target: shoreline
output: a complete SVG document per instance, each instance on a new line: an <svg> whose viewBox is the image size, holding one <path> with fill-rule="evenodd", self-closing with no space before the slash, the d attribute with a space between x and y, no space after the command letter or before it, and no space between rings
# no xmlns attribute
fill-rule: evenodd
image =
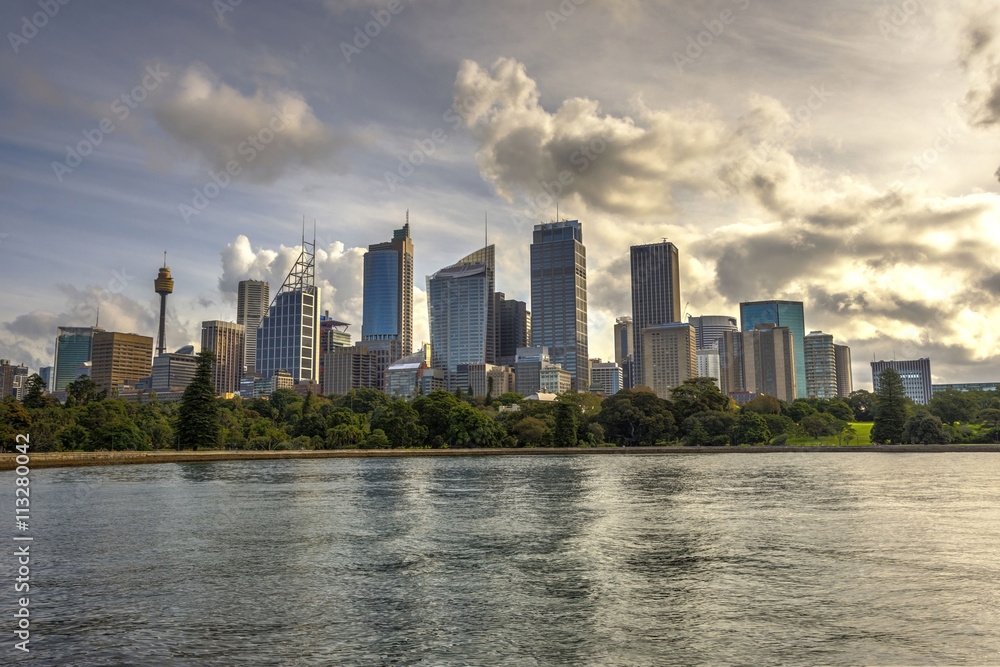
<svg viewBox="0 0 1000 667"><path fill-rule="evenodd" d="M239 451L234 450L113 452L56 452L30 453L29 468L45 468L114 465L289 459L425 457L430 456L462 456L601 455L727 454L854 452L910 453L981 452L1000 452L1000 445L943 445L847 446L831 445L801 446L742 446L738 447L686 446L628 447L461 449L329 450ZM17 452L0 454L0 470L15 470Z"/></svg>

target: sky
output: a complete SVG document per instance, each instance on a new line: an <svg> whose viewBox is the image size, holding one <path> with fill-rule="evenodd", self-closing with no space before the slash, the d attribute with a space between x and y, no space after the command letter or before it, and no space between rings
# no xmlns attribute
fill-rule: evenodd
<svg viewBox="0 0 1000 667"><path fill-rule="evenodd" d="M106 329L155 335L159 301L152 284L165 253L176 285L168 301L167 348L199 343L203 319L235 320L236 284L246 278L269 280L274 294L297 255L305 219L310 240L314 230L323 307L360 337L363 253L409 219L415 251L415 341L428 340L424 278L482 246L485 232L497 247L497 289L531 304L528 259L533 224L560 218L581 220L587 253L590 356L612 359L614 318L630 314L629 245L670 239L679 249L684 313L738 316L741 300L803 300L807 331L823 330L852 349L855 388L871 388L870 359L930 357L934 383L1000 380L1000 11L987 2L727 0L510 0L488 4L442 0L179 0L155 3L66 0L11 0L0 10L0 282L0 356L36 369L52 363L56 327L99 324Z"/></svg>

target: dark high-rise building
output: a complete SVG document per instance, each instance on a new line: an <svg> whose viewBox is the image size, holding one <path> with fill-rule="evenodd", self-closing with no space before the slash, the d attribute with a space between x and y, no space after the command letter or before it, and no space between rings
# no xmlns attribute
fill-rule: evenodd
<svg viewBox="0 0 1000 667"><path fill-rule="evenodd" d="M303 238L300 255L271 304L267 316L263 318L257 332L256 372L266 381L271 379L278 370L289 372L295 383L314 384L319 378L319 312L321 300L320 288L315 285L315 240L310 244Z"/></svg>
<svg viewBox="0 0 1000 667"><path fill-rule="evenodd" d="M23 400L27 382L29 376L27 367L23 365L12 365L10 361L5 359L0 359L0 399L9 396L13 396L19 400Z"/></svg>
<svg viewBox="0 0 1000 667"><path fill-rule="evenodd" d="M807 398L807 393L805 363L805 335L803 302L791 301L772 300L770 301L744 302L740 304L741 329L745 332L754 330L757 324L770 323L779 327L788 327L792 334L795 349L796 387L796 398Z"/></svg>
<svg viewBox="0 0 1000 667"><path fill-rule="evenodd" d="M498 365L514 366L517 349L531 347L531 314L525 302L516 300L507 300L503 292L496 292L496 300L499 336L497 360Z"/></svg>
<svg viewBox="0 0 1000 667"><path fill-rule="evenodd" d="M245 326L245 352L241 372L251 376L256 373L256 366L257 332L261 322L267 313L270 298L268 282L257 280L242 280L238 285L237 324Z"/></svg>
<svg viewBox="0 0 1000 667"><path fill-rule="evenodd" d="M644 344L639 343L644 337L643 329L649 327L680 322L681 311L678 249L671 242L663 241L659 243L631 246L630 251L633 336L636 344L634 349L633 384L649 386L649 380L645 377Z"/></svg>
<svg viewBox="0 0 1000 667"><path fill-rule="evenodd" d="M160 310L157 349L157 355L162 354L166 351L165 332L166 302L168 295L172 293L174 283L171 277L170 271L166 264L166 252L164 252L164 265L160 269L157 277L154 282L155 291L160 297Z"/></svg>
<svg viewBox="0 0 1000 667"><path fill-rule="evenodd" d="M245 327L237 323L214 320L202 322L201 351L212 351L216 356L212 378L217 396L239 392L245 356Z"/></svg>
<svg viewBox="0 0 1000 667"><path fill-rule="evenodd" d="M531 247L531 275L532 343L534 347L547 346L551 362L560 365L571 374L573 390L584 392L589 388L589 361L587 305L586 252L582 237L582 225L577 219L535 225Z"/></svg>
<svg viewBox="0 0 1000 667"><path fill-rule="evenodd" d="M736 317L704 315L706 316L688 316L688 322L695 327L697 347L698 350L718 348L720 339L726 331L739 331Z"/></svg>
<svg viewBox="0 0 1000 667"><path fill-rule="evenodd" d="M81 365L92 361L93 338L95 334L105 330L96 327L59 327L57 331L53 376L51 387L52 392L64 391L68 385L77 379L77 370Z"/></svg>
<svg viewBox="0 0 1000 667"><path fill-rule="evenodd" d="M906 396L910 397L916 404L923 405L928 403L933 393L931 379L930 358L922 358L915 360L871 361L874 390L877 394L880 388L879 377L884 370L892 368L899 374L902 380Z"/></svg>
<svg viewBox="0 0 1000 667"><path fill-rule="evenodd" d="M394 231L392 240L370 245L364 257L364 289L362 335L357 345L364 345L368 352L375 355L376 363L374 375L377 379L377 388L382 389L384 372L392 363L412 352L413 251L407 212L407 221L402 228Z"/></svg>
<svg viewBox="0 0 1000 667"><path fill-rule="evenodd" d="M853 391L853 384L850 347L844 345L834 344L837 385L837 396L847 399Z"/></svg>

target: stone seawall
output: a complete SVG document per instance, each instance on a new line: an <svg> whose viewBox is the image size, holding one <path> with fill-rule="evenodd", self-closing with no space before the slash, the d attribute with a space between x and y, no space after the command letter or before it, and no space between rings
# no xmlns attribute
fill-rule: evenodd
<svg viewBox="0 0 1000 667"><path fill-rule="evenodd" d="M201 451L101 452L66 452L30 453L30 468L159 463L189 463L193 462L290 459L393 457L444 456L553 455L602 455L721 454L862 452L899 453L984 452L1000 452L1000 445L901 445L897 446L811 446L695 447L673 446L641 447L464 449L366 450L229 451L225 450ZM0 470L14 470L16 453L0 454Z"/></svg>

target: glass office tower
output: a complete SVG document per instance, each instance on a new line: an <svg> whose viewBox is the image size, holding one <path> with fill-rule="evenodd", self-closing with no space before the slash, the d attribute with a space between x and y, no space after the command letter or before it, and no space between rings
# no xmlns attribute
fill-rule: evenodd
<svg viewBox="0 0 1000 667"><path fill-rule="evenodd" d="M586 250L582 240L582 226L578 220L566 220L535 225L530 249L531 261L532 345L548 347L551 362L559 364L572 375L572 389L586 392L590 386L587 316Z"/></svg>
<svg viewBox="0 0 1000 667"><path fill-rule="evenodd" d="M488 326L490 310L494 300L492 271L487 263L465 261L479 253L474 253L457 264L444 268L427 278L427 296L432 358L431 367L444 371L450 392L458 387L457 371L460 364L487 364L488 349L493 345L492 329ZM492 255L494 247L490 246L488 255Z"/></svg>
<svg viewBox="0 0 1000 667"><path fill-rule="evenodd" d="M98 327L58 327L55 351L52 391L64 391L68 385L76 380L76 369L86 362L92 361L93 337L95 333L105 331Z"/></svg>
<svg viewBox="0 0 1000 667"><path fill-rule="evenodd" d="M315 285L315 243L306 243L303 238L302 249L300 255L271 304L267 316L262 319L257 335L256 371L265 380L270 379L279 369L290 373L295 383L317 383L319 376L319 329L320 288Z"/></svg>
<svg viewBox="0 0 1000 667"><path fill-rule="evenodd" d="M774 300L770 301L744 302L740 304L741 331L753 331L757 324L772 323L780 327L790 328L794 345L796 383L796 398L807 398L805 359L805 339L803 302Z"/></svg>

